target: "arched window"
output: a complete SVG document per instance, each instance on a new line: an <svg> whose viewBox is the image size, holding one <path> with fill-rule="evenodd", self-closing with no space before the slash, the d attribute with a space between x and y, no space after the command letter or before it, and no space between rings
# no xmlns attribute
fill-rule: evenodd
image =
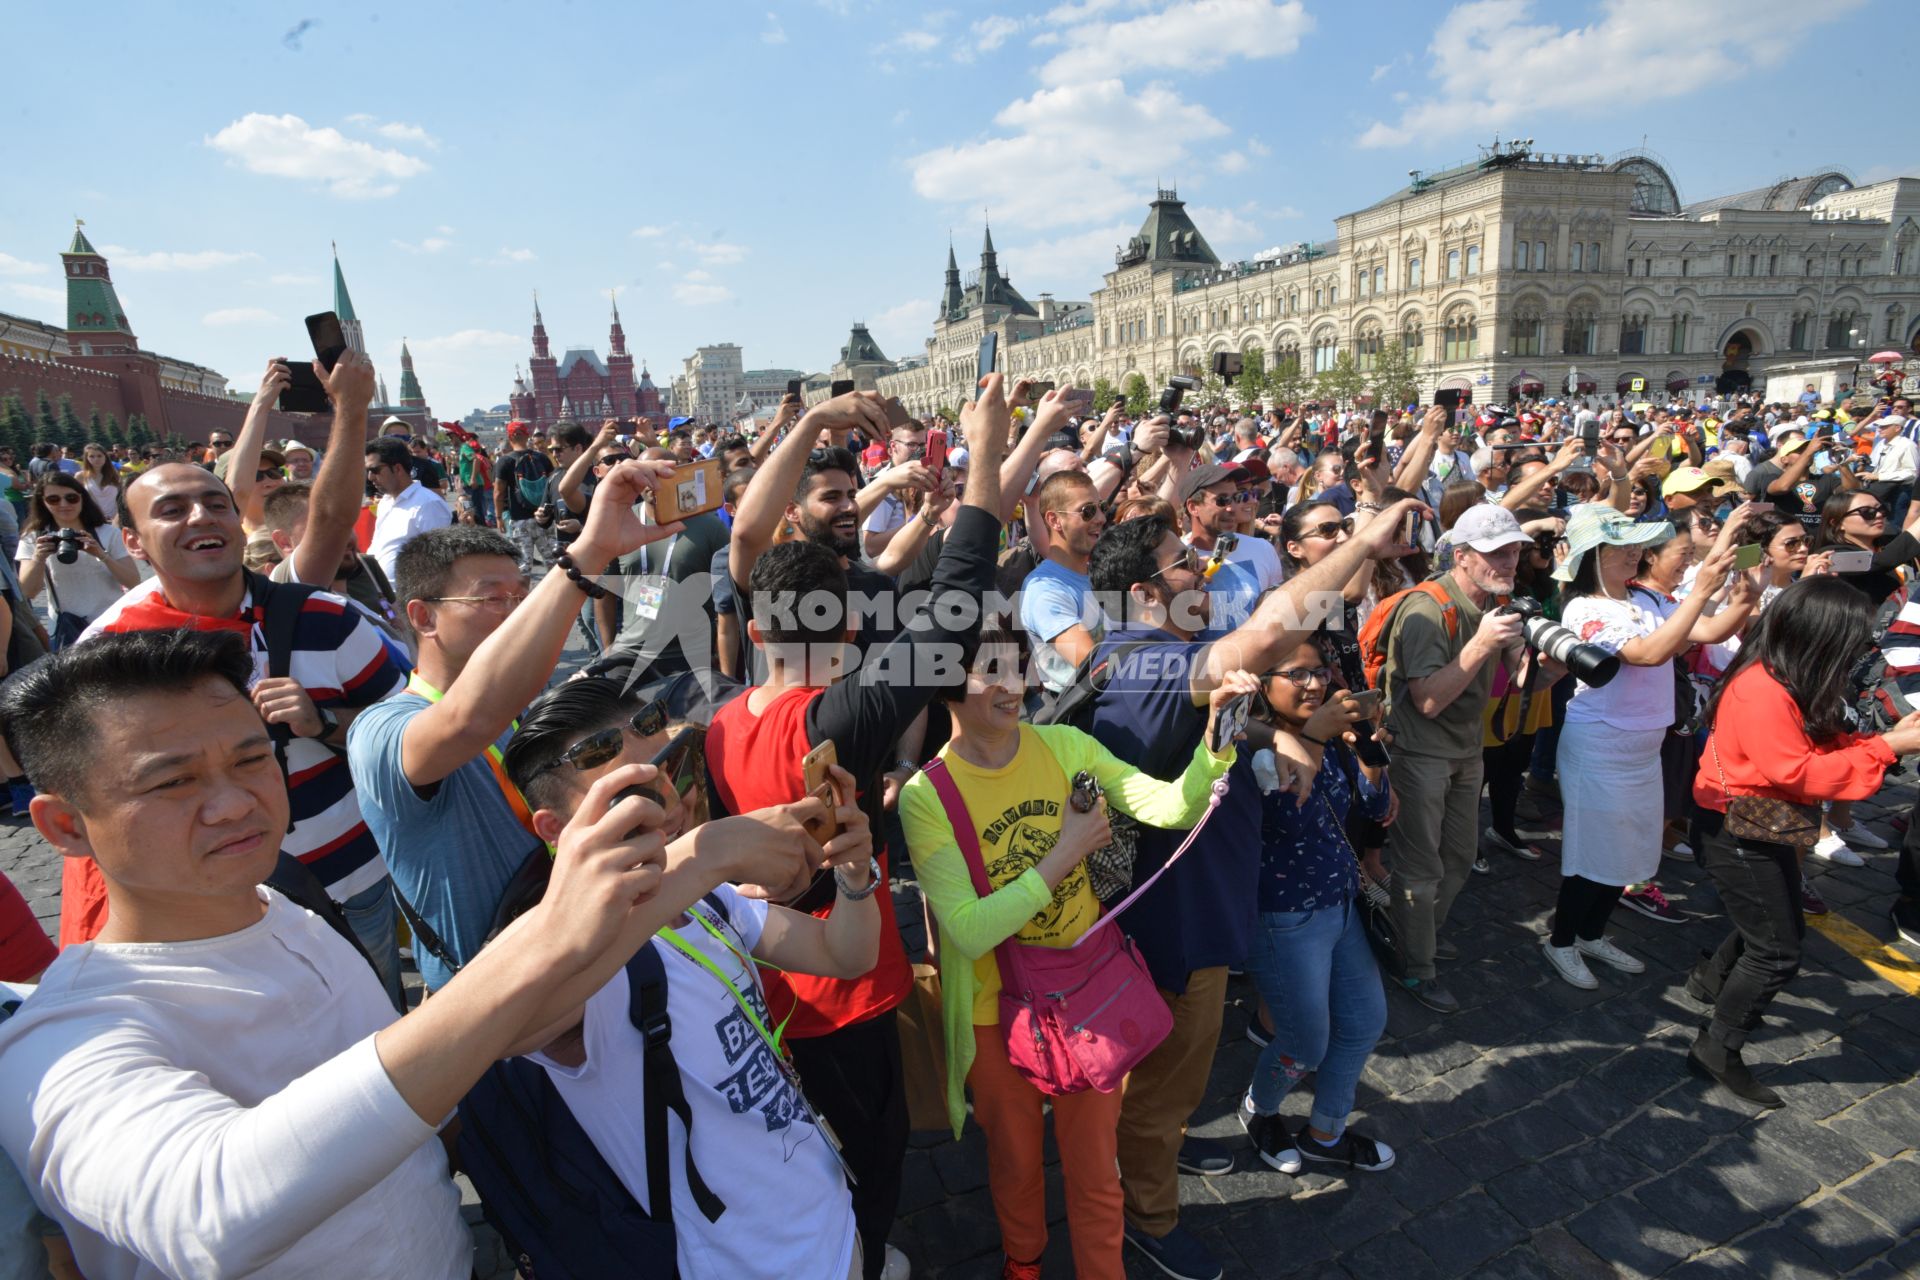
<svg viewBox="0 0 1920 1280"><path fill-rule="evenodd" d="M1422 321L1417 317L1411 317L1404 321L1401 335L1402 345L1409 359L1417 359L1423 347L1424 333Z"/></svg>
<svg viewBox="0 0 1920 1280"><path fill-rule="evenodd" d="M1298 312L1300 302L1300 293L1298 289L1288 291L1286 308L1289 314Z"/></svg>
<svg viewBox="0 0 1920 1280"><path fill-rule="evenodd" d="M1337 285L1333 285L1329 287L1328 305L1337 305L1337 299L1338 289Z"/></svg>
<svg viewBox="0 0 1920 1280"><path fill-rule="evenodd" d="M1378 324L1370 323L1362 329L1357 339L1356 346L1356 364L1359 369L1370 370L1376 366L1382 347L1382 331Z"/></svg>
<svg viewBox="0 0 1920 1280"><path fill-rule="evenodd" d="M1530 269L1529 254L1529 243L1524 241L1516 241L1514 248L1514 269L1522 271Z"/></svg>
<svg viewBox="0 0 1920 1280"><path fill-rule="evenodd" d="M1385 291L1385 272L1383 266L1377 266L1373 269L1372 278L1372 289L1377 294Z"/></svg>
<svg viewBox="0 0 1920 1280"><path fill-rule="evenodd" d="M1623 317L1620 331L1619 348L1621 355L1636 355L1645 353L1646 318L1644 315L1634 314Z"/></svg>
<svg viewBox="0 0 1920 1280"><path fill-rule="evenodd" d="M1407 288L1418 288L1423 285L1421 257L1415 256L1408 259L1407 266Z"/></svg>
<svg viewBox="0 0 1920 1280"><path fill-rule="evenodd" d="M1290 335L1281 339L1274 353L1272 369L1276 371L1290 367L1297 373L1300 367L1300 351L1297 338Z"/></svg>
<svg viewBox="0 0 1920 1280"><path fill-rule="evenodd" d="M1885 318L1885 340L1890 344L1899 341L1901 334L1903 307L1896 304L1888 308Z"/></svg>
<svg viewBox="0 0 1920 1280"><path fill-rule="evenodd" d="M1579 271L1584 268L1584 247L1582 243L1576 241L1570 247L1570 270Z"/></svg>
<svg viewBox="0 0 1920 1280"><path fill-rule="evenodd" d="M1583 303L1570 310L1566 325L1563 347L1563 353L1569 355L1586 355L1596 353L1597 323L1591 310Z"/></svg>
<svg viewBox="0 0 1920 1280"><path fill-rule="evenodd" d="M1461 255L1459 250L1449 250L1446 257L1446 278L1450 280L1458 279L1460 275Z"/></svg>
<svg viewBox="0 0 1920 1280"><path fill-rule="evenodd" d="M1313 370L1316 374L1329 371L1333 368L1337 350L1337 344L1335 336L1330 330L1315 337L1313 348Z"/></svg>
<svg viewBox="0 0 1920 1280"><path fill-rule="evenodd" d="M1471 276L1479 274L1480 260L1480 246L1469 246L1466 250L1466 275Z"/></svg>
<svg viewBox="0 0 1920 1280"><path fill-rule="evenodd" d="M1601 247L1599 243L1589 242L1587 252L1587 270L1592 271L1598 271L1604 269L1601 257Z"/></svg>
<svg viewBox="0 0 1920 1280"><path fill-rule="evenodd" d="M1324 290L1320 287L1316 287L1314 291L1314 306L1317 308L1324 305Z"/></svg>
<svg viewBox="0 0 1920 1280"><path fill-rule="evenodd" d="M1670 340L1669 351L1673 354L1684 354L1687 350L1689 318L1685 313L1673 316L1670 327Z"/></svg>
<svg viewBox="0 0 1920 1280"><path fill-rule="evenodd" d="M1806 351L1811 349L1811 318L1806 312L1796 312L1792 318L1789 336L1788 349L1796 351Z"/></svg>
<svg viewBox="0 0 1920 1280"><path fill-rule="evenodd" d="M1444 359L1451 361L1466 360L1476 358L1478 354L1477 333L1477 318L1469 311L1462 309L1448 314L1443 331L1443 345Z"/></svg>
<svg viewBox="0 0 1920 1280"><path fill-rule="evenodd" d="M1828 349L1844 350L1850 347L1850 330L1857 327L1855 313L1850 310L1842 310L1834 313L1829 322L1825 344Z"/></svg>
<svg viewBox="0 0 1920 1280"><path fill-rule="evenodd" d="M1534 244L1533 257L1534 270L1548 270L1547 242L1537 240Z"/></svg>
<svg viewBox="0 0 1920 1280"><path fill-rule="evenodd" d="M1511 322L1510 346L1513 356L1540 356L1543 351L1544 323L1534 304L1522 304Z"/></svg>

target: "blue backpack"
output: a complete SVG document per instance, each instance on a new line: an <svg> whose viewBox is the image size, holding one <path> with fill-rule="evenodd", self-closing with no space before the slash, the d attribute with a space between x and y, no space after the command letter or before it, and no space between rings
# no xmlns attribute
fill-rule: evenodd
<svg viewBox="0 0 1920 1280"><path fill-rule="evenodd" d="M692 1160L692 1116L671 1050L666 977L660 952L649 942L625 966L630 988L629 1017L646 1043L644 1064L645 1136L649 1213L635 1200L578 1123L543 1067L523 1057L495 1063L460 1103L458 1149L461 1164L480 1195L487 1220L502 1237L520 1275L531 1280L598 1280L615 1275L643 1280L670 1280L677 1275L676 1244L672 1215L667 1111L674 1110L689 1136L684 1156L686 1181L707 1221L717 1221L727 1206L706 1186ZM728 917L716 894L703 899L723 922Z"/></svg>

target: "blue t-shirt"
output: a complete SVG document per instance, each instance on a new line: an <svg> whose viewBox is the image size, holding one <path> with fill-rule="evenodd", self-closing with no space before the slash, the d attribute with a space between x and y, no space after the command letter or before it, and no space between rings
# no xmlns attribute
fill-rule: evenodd
<svg viewBox="0 0 1920 1280"><path fill-rule="evenodd" d="M385 857L396 888L461 965L480 950L506 886L538 842L519 824L484 756L466 762L423 797L406 778L402 767L402 739L408 721L430 705L424 697L404 692L362 711L348 727L348 760L364 818ZM422 978L432 991L449 981L452 972L416 941L414 949ZM496 745L503 749L511 734L503 734Z"/></svg>
<svg viewBox="0 0 1920 1280"><path fill-rule="evenodd" d="M1251 752L1242 751L1228 774L1229 789L1198 840L1178 864L1120 918L1121 925L1136 942L1158 986L1174 993L1183 993L1192 970L1243 963L1257 923L1257 885L1260 863L1261 796L1251 766ZM1208 646L1149 627L1130 625L1110 632L1094 651L1103 658L1120 644L1143 639L1159 640L1129 653L1115 667L1095 704L1092 733L1109 750L1151 776L1170 781L1182 776L1209 718L1206 706L1193 703L1190 681L1194 664ZM1167 861L1186 833L1140 827L1133 878L1136 885Z"/></svg>
<svg viewBox="0 0 1920 1280"><path fill-rule="evenodd" d="M1045 687L1055 693L1066 687L1077 667L1055 649L1051 641L1076 625L1085 627L1097 642L1105 630L1104 618L1094 599L1088 576L1046 559L1021 583L1019 601L1019 622L1031 639L1034 663Z"/></svg>
<svg viewBox="0 0 1920 1280"><path fill-rule="evenodd" d="M1326 752L1307 804L1298 806L1292 793L1278 792L1262 796L1262 850L1258 906L1261 913L1312 911L1344 905L1358 894L1356 854L1345 834L1345 822L1357 790L1361 812L1377 822L1385 817L1390 798L1384 777L1378 789L1361 773L1347 747L1336 746Z"/></svg>
<svg viewBox="0 0 1920 1280"><path fill-rule="evenodd" d="M1261 580L1253 564L1244 560L1226 559L1205 583L1209 596L1209 625L1200 638L1207 640L1221 638L1248 620L1262 592ZM1199 552L1203 559L1210 557L1211 552Z"/></svg>

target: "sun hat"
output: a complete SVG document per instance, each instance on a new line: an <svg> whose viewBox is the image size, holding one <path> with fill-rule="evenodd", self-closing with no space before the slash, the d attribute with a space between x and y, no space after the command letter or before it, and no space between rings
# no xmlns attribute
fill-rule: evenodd
<svg viewBox="0 0 1920 1280"><path fill-rule="evenodd" d="M1704 489L1710 490L1715 496L1723 493L1740 492L1742 488L1732 479L1711 473L1701 467L1683 466L1674 469L1662 484L1661 492L1663 497L1671 498L1677 494L1692 493Z"/></svg>
<svg viewBox="0 0 1920 1280"><path fill-rule="evenodd" d="M1533 542L1532 536L1525 533L1511 509L1491 503L1481 503L1466 509L1448 533L1447 541L1455 547L1468 546L1484 554L1491 553L1505 546Z"/></svg>
<svg viewBox="0 0 1920 1280"><path fill-rule="evenodd" d="M1637 522L1608 504L1589 503L1573 506L1568 519L1565 536L1569 551L1565 560L1551 575L1560 582L1572 582L1586 554L1597 547L1641 545L1669 540L1675 536L1673 524L1666 522Z"/></svg>

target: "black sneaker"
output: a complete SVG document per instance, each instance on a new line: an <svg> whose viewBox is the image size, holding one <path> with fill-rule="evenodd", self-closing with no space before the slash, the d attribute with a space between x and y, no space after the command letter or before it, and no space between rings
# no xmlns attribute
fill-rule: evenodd
<svg viewBox="0 0 1920 1280"><path fill-rule="evenodd" d="M1221 1176L1233 1171L1234 1158L1230 1150L1217 1140L1190 1135L1184 1139L1177 1157L1177 1169L1183 1173L1208 1177Z"/></svg>
<svg viewBox="0 0 1920 1280"><path fill-rule="evenodd" d="M1237 1116L1252 1140L1255 1151L1261 1161L1277 1171L1288 1174L1299 1174L1304 1166L1294 1139L1284 1119L1278 1115L1260 1115L1253 1110L1252 1100L1249 1094L1244 1096Z"/></svg>
<svg viewBox="0 0 1920 1280"><path fill-rule="evenodd" d="M1395 1154L1387 1144L1377 1142L1349 1129L1332 1144L1322 1144L1309 1133L1303 1130L1296 1145L1301 1158L1306 1163L1337 1167L1349 1170L1381 1171L1391 1167L1395 1161Z"/></svg>
<svg viewBox="0 0 1920 1280"><path fill-rule="evenodd" d="M1902 897L1895 901L1890 913L1893 926L1901 939L1912 946L1920 946L1920 898Z"/></svg>
<svg viewBox="0 0 1920 1280"><path fill-rule="evenodd" d="M1154 1237L1128 1223L1124 1227L1124 1237L1127 1243L1139 1250L1164 1273L1178 1280L1220 1280L1224 1273L1223 1267L1200 1240L1178 1224L1164 1236Z"/></svg>
<svg viewBox="0 0 1920 1280"><path fill-rule="evenodd" d="M1446 940L1436 939L1434 949L1434 958L1438 961L1445 961L1449 962L1458 960L1460 954L1456 945Z"/></svg>
<svg viewBox="0 0 1920 1280"><path fill-rule="evenodd" d="M1407 978L1401 980L1403 987L1411 996L1430 1009L1445 1014L1457 1013L1461 1007L1460 1002L1435 979L1423 979Z"/></svg>

